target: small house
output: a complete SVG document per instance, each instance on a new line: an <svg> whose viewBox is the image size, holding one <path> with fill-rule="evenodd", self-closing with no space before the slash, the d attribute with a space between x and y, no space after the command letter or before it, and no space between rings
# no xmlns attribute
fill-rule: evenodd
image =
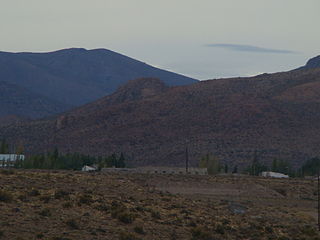
<svg viewBox="0 0 320 240"><path fill-rule="evenodd" d="M0 154L0 168L10 167L14 167L15 163L18 161L23 161L25 160L25 156L24 155L16 154Z"/></svg>
<svg viewBox="0 0 320 240"><path fill-rule="evenodd" d="M94 167L88 166L86 165L82 167L82 171L85 172L90 172L98 170Z"/></svg>

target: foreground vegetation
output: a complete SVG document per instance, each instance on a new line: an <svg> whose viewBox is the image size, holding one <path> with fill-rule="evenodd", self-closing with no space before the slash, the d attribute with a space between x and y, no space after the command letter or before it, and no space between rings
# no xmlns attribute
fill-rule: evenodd
<svg viewBox="0 0 320 240"><path fill-rule="evenodd" d="M315 218L316 208L316 182L312 180L274 180L255 177L227 177L158 175L124 174L111 174L106 175L97 173L91 174L69 171L17 170L0 170L0 206L1 210L0 219L0 239L48 239L57 240L80 239L117 239L121 240L138 239L188 239L192 240L253 239L274 239L278 240L293 239L320 239L317 231Z"/></svg>

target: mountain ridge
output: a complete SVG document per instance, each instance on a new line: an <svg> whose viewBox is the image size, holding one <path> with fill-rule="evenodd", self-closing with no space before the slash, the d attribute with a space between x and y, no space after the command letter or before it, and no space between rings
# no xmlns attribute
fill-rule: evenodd
<svg viewBox="0 0 320 240"><path fill-rule="evenodd" d="M22 52L16 53L0 52L0 79L6 79L6 81L23 87L36 93L44 95L52 99L60 101L70 105L77 106L90 102L113 92L121 85L129 80L144 77L150 77L163 78L168 86L188 84L196 82L195 79L190 78L164 70L159 69L142 62L107 49L97 49L89 50L78 48L69 48L46 53L32 53Z"/></svg>

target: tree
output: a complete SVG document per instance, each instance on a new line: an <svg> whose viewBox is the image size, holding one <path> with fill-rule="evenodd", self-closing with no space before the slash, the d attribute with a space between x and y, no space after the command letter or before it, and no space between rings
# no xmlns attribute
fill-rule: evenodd
<svg viewBox="0 0 320 240"><path fill-rule="evenodd" d="M8 154L9 152L9 144L7 144L5 139L4 138L1 142L0 149L0 154Z"/></svg>
<svg viewBox="0 0 320 240"><path fill-rule="evenodd" d="M320 166L320 159L319 157L315 157L306 161L303 165L300 170L302 176L316 176L318 174L318 170Z"/></svg>
<svg viewBox="0 0 320 240"><path fill-rule="evenodd" d="M125 168L125 160L124 155L122 152L117 162L116 167L119 168Z"/></svg>
<svg viewBox="0 0 320 240"><path fill-rule="evenodd" d="M236 165L233 170L232 173L234 174L238 173L238 169L237 165Z"/></svg>
<svg viewBox="0 0 320 240"><path fill-rule="evenodd" d="M201 168L207 168L209 176L210 175L214 175L219 173L220 171L220 166L219 159L211 154L208 154L206 155L200 159L199 166Z"/></svg>
<svg viewBox="0 0 320 240"><path fill-rule="evenodd" d="M228 164L225 164L224 167L224 172L227 173L228 173Z"/></svg>

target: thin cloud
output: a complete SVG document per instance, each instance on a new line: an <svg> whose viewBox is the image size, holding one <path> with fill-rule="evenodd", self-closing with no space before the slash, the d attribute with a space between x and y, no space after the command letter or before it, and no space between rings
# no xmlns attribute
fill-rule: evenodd
<svg viewBox="0 0 320 240"><path fill-rule="evenodd" d="M256 46L250 45L231 44L207 44L206 47L211 47L222 48L233 51L251 52L262 53L267 53L286 54L297 54L297 52L288 50L278 49L264 48Z"/></svg>

